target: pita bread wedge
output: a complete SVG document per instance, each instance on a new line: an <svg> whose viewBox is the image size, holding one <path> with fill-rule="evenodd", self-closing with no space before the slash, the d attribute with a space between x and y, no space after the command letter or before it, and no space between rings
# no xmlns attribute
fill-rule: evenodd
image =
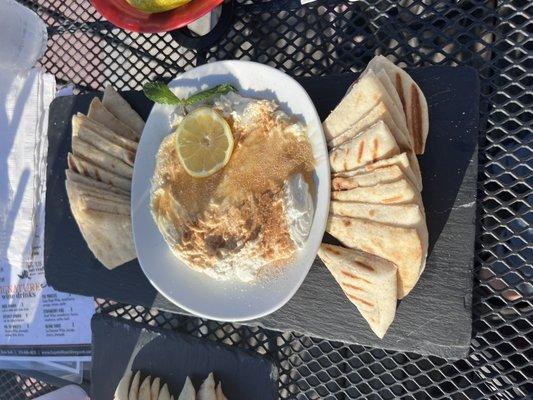
<svg viewBox="0 0 533 400"><path fill-rule="evenodd" d="M72 119L72 126L73 130L84 128L91 131L125 149L131 152L135 153L138 147L138 143L133 140L125 138L119 135L98 122L91 119L85 115L81 113L77 113Z"/></svg>
<svg viewBox="0 0 533 400"><path fill-rule="evenodd" d="M65 172L68 181L84 185L95 190L99 190L123 196L129 198L130 196L129 191L124 190L102 182L75 172L67 169Z"/></svg>
<svg viewBox="0 0 533 400"><path fill-rule="evenodd" d="M89 177L99 181L119 188L129 192L131 185L131 180L118 175L110 171L104 169L89 161L84 158L69 153L67 159L69 168L76 173Z"/></svg>
<svg viewBox="0 0 533 400"><path fill-rule="evenodd" d="M391 99L395 109L395 112L403 112L403 106L400 99L393 82L391 80L387 73L383 70L374 71L376 75L380 80L387 92L387 93ZM367 73L369 69L368 68L362 73ZM410 140L410 135L409 138Z"/></svg>
<svg viewBox="0 0 533 400"><path fill-rule="evenodd" d="M403 132L395 123L386 105L381 101L366 114L346 130L328 142L328 147L331 148L335 147L355 137L360 133L381 120L386 124L395 138L399 146L402 150L411 148L408 131Z"/></svg>
<svg viewBox="0 0 533 400"><path fill-rule="evenodd" d="M131 214L130 208L130 204L128 203L105 199L86 194L80 194L80 206L83 211L94 211L110 213L129 217Z"/></svg>
<svg viewBox="0 0 533 400"><path fill-rule="evenodd" d="M416 229L422 243L423 259L422 268L420 274L422 273L425 267L425 262L427 258L428 246L428 232L425 215L421 206L417 204L389 204L385 205L377 204L371 204L351 202L331 201L330 206L330 214L345 217L358 218L393 226Z"/></svg>
<svg viewBox="0 0 533 400"><path fill-rule="evenodd" d="M196 400L217 400L216 398L215 383L213 373L210 373L208 376L201 385L198 391L197 395Z"/></svg>
<svg viewBox="0 0 533 400"><path fill-rule="evenodd" d="M228 400L224 394L222 390L222 385L220 381L216 389L216 395L217 400Z"/></svg>
<svg viewBox="0 0 533 400"><path fill-rule="evenodd" d="M73 116L72 125L72 134L73 144L76 137L91 145L103 152L107 153L116 158L117 158L132 167L135 159L136 150L127 149L109 138L101 135L95 131L89 129L84 125L77 123L77 116Z"/></svg>
<svg viewBox="0 0 533 400"><path fill-rule="evenodd" d="M399 97L403 106L403 109L406 116L407 125L413 145L413 149L416 154L423 154L428 133L429 127L429 119L427 101L421 89L414 81L408 73L383 56L376 56L368 64L367 69L372 70L384 70L394 84Z"/></svg>
<svg viewBox="0 0 533 400"><path fill-rule="evenodd" d="M132 129L137 135L139 139L144 128L145 122L123 97L114 89L112 85L108 85L105 89L102 101L103 106L113 114L118 119Z"/></svg>
<svg viewBox="0 0 533 400"><path fill-rule="evenodd" d="M149 375L144 378L139 388L138 399L141 400L150 400L151 394L150 390L151 380L151 376Z"/></svg>
<svg viewBox="0 0 533 400"><path fill-rule="evenodd" d="M159 377L156 377L152 382L150 390L151 396L151 400L157 400L159 395L160 388L160 384L161 382Z"/></svg>
<svg viewBox="0 0 533 400"><path fill-rule="evenodd" d="M337 191L331 191L331 200L348 201L375 204L418 204L420 200L420 194L417 189L412 186L407 179L401 179L394 182L388 183L377 184L373 186L365 187L357 187L353 189Z"/></svg>
<svg viewBox="0 0 533 400"><path fill-rule="evenodd" d="M362 251L326 244L322 244L318 252L319 256L349 299L357 308L368 323L371 329L379 338L383 338L390 325L394 320L397 302L397 267L392 263L384 259Z"/></svg>
<svg viewBox="0 0 533 400"><path fill-rule="evenodd" d="M74 155L80 156L103 168L113 172L128 179L132 179L133 171L132 167L121 160L109 154L86 142L76 135L72 139L72 151Z"/></svg>
<svg viewBox="0 0 533 400"><path fill-rule="evenodd" d="M178 398L178 400L195 400L196 396L196 393L193 385L189 377L187 377L183 388Z"/></svg>
<svg viewBox="0 0 533 400"><path fill-rule="evenodd" d="M131 371L127 371L123 376L119 382L114 394L114 400L128 400L128 394L131 381L132 377L132 373Z"/></svg>
<svg viewBox="0 0 533 400"><path fill-rule="evenodd" d="M371 111L379 102L383 102L391 114L393 120L398 127L402 130L407 130L404 114L396 111L392 100L378 77L371 70L352 85L345 96L337 106L326 119L323 124L325 134L328 142L352 127L358 121Z"/></svg>
<svg viewBox="0 0 533 400"><path fill-rule="evenodd" d="M67 193L71 210L82 235L86 242L89 248L100 262L110 270L129 261L137 257L133 243L132 234L131 219L129 215L122 215L114 213L102 212L84 208L82 201L77 191L71 190L67 187ZM137 392L139 385L139 379L136 374L132 383L132 388L137 384ZM130 388L129 399L132 399L132 392Z"/></svg>
<svg viewBox="0 0 533 400"><path fill-rule="evenodd" d="M349 177L333 177L331 184L333 190L336 191L353 189L359 187L364 187L373 186L380 183L391 183L405 177L405 176L401 169L396 165L382 167L369 172L362 172L359 174Z"/></svg>
<svg viewBox="0 0 533 400"><path fill-rule="evenodd" d="M165 383L161 389L158 396L155 400L170 400L170 394L169 389L167 384Z"/></svg>
<svg viewBox="0 0 533 400"><path fill-rule="evenodd" d="M385 224L406 227L413 227L425 220L424 216L417 204L386 204L388 205L338 201L335 200L330 202L330 213L338 216L365 219Z"/></svg>
<svg viewBox="0 0 533 400"><path fill-rule="evenodd" d="M356 218L343 217L330 214L326 230L349 248L358 249L385 259L395 264L398 269L398 276L397 295L399 299L406 296L416 284L418 280L423 261L423 245L420 237L415 229L392 226Z"/></svg>
<svg viewBox="0 0 533 400"><path fill-rule="evenodd" d="M126 195L114 193L110 191L107 191L84 184L66 179L66 185L71 187L74 190L83 195L87 195L97 197L103 199L129 204L130 202L130 197Z"/></svg>
<svg viewBox="0 0 533 400"><path fill-rule="evenodd" d="M331 170L335 172L344 171L358 168L366 164L372 163L378 160L389 158L400 153L400 150L393 136L390 131L384 123L380 121L359 135L335 148L331 149L330 154L330 162Z"/></svg>
<svg viewBox="0 0 533 400"><path fill-rule="evenodd" d="M117 134L127 139L134 141L138 141L140 135L120 120L114 115L104 106L99 98L95 97L90 104L87 116L94 121L98 122Z"/></svg>
<svg viewBox="0 0 533 400"><path fill-rule="evenodd" d="M369 164L354 170L347 171L336 173L332 176L337 177L350 177L375 170L381 168L393 165L396 165L401 168L402 171L412 184L420 190L422 189L422 183L417 178L411 167L411 165L407 153L402 153L387 159L377 161L377 162Z"/></svg>
<svg viewBox="0 0 533 400"><path fill-rule="evenodd" d="M129 391L128 400L138 400L138 396L140 381L140 371L136 371L138 372L135 374Z"/></svg>

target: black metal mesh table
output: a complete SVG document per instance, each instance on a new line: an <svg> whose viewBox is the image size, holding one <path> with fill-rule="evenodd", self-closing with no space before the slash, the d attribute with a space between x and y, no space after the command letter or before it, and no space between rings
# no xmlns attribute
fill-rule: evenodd
<svg viewBox="0 0 533 400"><path fill-rule="evenodd" d="M472 66L479 71L482 91L479 144L478 227L475 264L473 332L470 357L452 362L442 359L332 342L291 333L282 333L227 323L220 323L100 300L98 311L118 317L137 320L267 354L279 362L279 398L316 399L391 399L395 398L514 399L533 397L532 246L532 124L533 42L532 3L526 0L501 1L365 0L355 2L339 1L319 1L302 6L299 1L235 1L230 28L217 40L206 46L198 45L192 50L178 44L181 35L161 34L135 34L118 29L102 19L87 0L40 0L22 2L38 11L49 26L49 46L41 65L62 83L73 83L78 91L97 90L109 82L119 89L139 89L147 79L170 78L179 72L210 61L236 58L256 61L271 65L294 76L322 75L362 70L376 51L393 57L409 66L440 64ZM0 399L25 399L50 390L50 386L0 370Z"/></svg>

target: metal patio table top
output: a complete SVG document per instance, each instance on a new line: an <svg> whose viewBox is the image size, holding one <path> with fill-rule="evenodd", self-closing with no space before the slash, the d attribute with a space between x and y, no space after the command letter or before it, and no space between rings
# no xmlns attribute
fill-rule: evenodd
<svg viewBox="0 0 533 400"><path fill-rule="evenodd" d="M158 34L136 34L115 27L103 19L86 0L25 0L20 2L36 10L48 25L48 48L40 65L55 76L59 84L73 83L77 93L102 89L109 82L120 90L139 89L146 80L169 79L180 72L207 62L228 59L252 60L273 66L294 76L316 76L361 71L377 51L409 67L432 65L467 65L478 69L481 82L476 251L474 271L473 328L470 356L455 361L328 341L287 332L283 333L227 323L221 323L101 300L97 300L97 312L147 323L267 354L279 364L279 398L310 399L524 399L533 397L532 228L532 129L533 3L526 0L498 1L371 0L349 1L318 1L303 5L297 0L238 0L225 8L228 18L214 34L202 39L191 37L189 32ZM37 379L0 370L0 399L28 399L50 391L55 387Z"/></svg>

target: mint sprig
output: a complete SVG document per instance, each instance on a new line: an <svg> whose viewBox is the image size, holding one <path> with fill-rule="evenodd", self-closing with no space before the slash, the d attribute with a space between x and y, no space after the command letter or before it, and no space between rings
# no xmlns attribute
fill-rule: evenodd
<svg viewBox="0 0 533 400"><path fill-rule="evenodd" d="M143 90L145 96L156 103L174 105L189 106L202 101L205 101L216 95L226 94L230 92L237 92L236 88L230 84L223 84L217 85L212 88L198 92L185 99L178 98L169 88L165 83L159 82L149 82L144 85Z"/></svg>

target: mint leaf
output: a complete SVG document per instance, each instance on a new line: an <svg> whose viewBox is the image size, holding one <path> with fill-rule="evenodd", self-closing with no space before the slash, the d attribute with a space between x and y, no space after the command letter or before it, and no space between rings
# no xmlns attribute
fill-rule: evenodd
<svg viewBox="0 0 533 400"><path fill-rule="evenodd" d="M175 105L183 104L183 101L176 96L168 87L165 83L159 82L149 82L144 85L143 90L145 96L156 103Z"/></svg>
<svg viewBox="0 0 533 400"><path fill-rule="evenodd" d="M198 102L205 101L214 96L219 95L226 94L230 92L237 92L237 89L230 84L221 84L214 87L197 93L191 96L184 101L184 105L190 105L194 104Z"/></svg>
<svg viewBox="0 0 533 400"><path fill-rule="evenodd" d="M167 85L161 82L149 82L144 85L143 90L144 94L151 100L157 103L175 105L185 105L189 106L201 101L205 101L214 96L219 95L226 94L230 92L237 92L236 88L230 84L221 84L214 87L194 94L186 99L180 99L169 89Z"/></svg>

